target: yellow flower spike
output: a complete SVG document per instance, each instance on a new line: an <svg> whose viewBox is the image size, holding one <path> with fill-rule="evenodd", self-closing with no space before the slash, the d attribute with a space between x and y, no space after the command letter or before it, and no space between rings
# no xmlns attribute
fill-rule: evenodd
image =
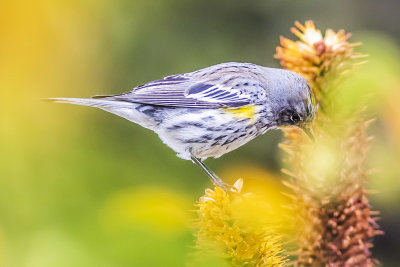
<svg viewBox="0 0 400 267"><path fill-rule="evenodd" d="M207 189L204 196L202 196L196 204L198 218L196 224L198 231L196 235L197 239L197 247L201 251L215 255L224 259L232 266L284 266L286 259L282 254L283 251L281 237L276 231L274 227L267 224L262 220L257 222L256 218L264 212L267 212L267 206L256 198L253 194L242 194L243 180L239 179L234 183L232 191L227 192L217 186L214 190Z"/></svg>

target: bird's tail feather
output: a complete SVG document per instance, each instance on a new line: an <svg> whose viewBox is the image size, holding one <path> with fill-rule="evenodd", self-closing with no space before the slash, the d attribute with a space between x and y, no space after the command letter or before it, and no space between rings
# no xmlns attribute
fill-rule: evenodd
<svg viewBox="0 0 400 267"><path fill-rule="evenodd" d="M101 99L83 98L49 98L45 100L58 103L65 103L79 105L94 107L104 109L130 107L132 106L132 103L128 102L112 100Z"/></svg>
<svg viewBox="0 0 400 267"><path fill-rule="evenodd" d="M48 98L47 101L62 103L66 103L86 106L98 108L114 114L124 118L128 120L138 124L146 128L153 129L157 124L153 117L143 112L141 112L139 108L142 104L116 100L104 99L78 98Z"/></svg>

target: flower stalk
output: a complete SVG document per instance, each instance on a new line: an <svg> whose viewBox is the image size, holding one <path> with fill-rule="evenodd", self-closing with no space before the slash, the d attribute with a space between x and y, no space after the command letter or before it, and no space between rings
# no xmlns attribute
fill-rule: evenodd
<svg viewBox="0 0 400 267"><path fill-rule="evenodd" d="M372 138L365 133L372 120L366 120L362 107L356 107L351 114L343 107L340 96L340 86L346 74L365 56L353 50L361 44L348 42L351 35L342 31L327 30L324 36L317 30L312 21L307 21L304 26L297 21L291 31L300 39L296 41L281 37L281 46L277 47L275 56L284 68L301 74L311 84L320 108L312 128L316 136L316 143L309 142L299 129L284 129L286 139L280 147L287 152L286 163L287 167L282 171L291 177L286 184L292 190L293 208L297 213L296 224L302 226L297 232L297 266L374 266L379 263L371 255L372 237L383 232L378 230L376 212L372 211L368 199L368 191L365 189L368 173L365 169L365 162Z"/></svg>

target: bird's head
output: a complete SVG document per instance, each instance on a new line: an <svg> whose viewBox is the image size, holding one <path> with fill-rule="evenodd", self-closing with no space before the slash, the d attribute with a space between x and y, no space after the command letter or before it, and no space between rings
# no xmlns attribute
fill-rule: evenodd
<svg viewBox="0 0 400 267"><path fill-rule="evenodd" d="M315 114L318 107L312 88L306 80L301 76L292 72L284 70L280 70L281 79L275 84L275 88L271 90L271 99L273 103L273 111L277 127L299 127L313 140L313 135L311 125L315 117Z"/></svg>

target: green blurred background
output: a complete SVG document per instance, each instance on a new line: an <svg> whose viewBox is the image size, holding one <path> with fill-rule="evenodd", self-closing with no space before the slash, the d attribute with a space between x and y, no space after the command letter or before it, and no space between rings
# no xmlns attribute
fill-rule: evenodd
<svg viewBox="0 0 400 267"><path fill-rule="evenodd" d="M232 61L249 62L277 68L280 64L272 58L281 35L293 38L289 30L295 20L313 19L318 28L344 29L354 33L352 41L364 41L363 50L371 55L367 70L368 84L360 84L360 93L365 89L379 93L372 106L378 118L369 131L377 137L368 160L371 167L380 170L371 177L370 188L381 192L371 196L373 208L381 211L380 225L387 234L376 238L374 255L387 266L399 266L400 225L400 107L399 53L400 25L399 16L400 4L398 0L313 1L265 0L244 1L240 0L112 0L59 0L17 1L5 0L0 5L0 266L14 267L77 266L178 266L191 265L190 256L193 251L192 205L210 184L208 178L192 163L178 159L171 150L161 143L155 134L116 116L91 108L45 103L40 98L61 96L78 97L126 92L136 85L171 74L191 71L217 63ZM208 165L228 181L241 177L264 180L271 192L280 188L281 151L276 147L282 134L274 130L218 160L207 160Z"/></svg>

